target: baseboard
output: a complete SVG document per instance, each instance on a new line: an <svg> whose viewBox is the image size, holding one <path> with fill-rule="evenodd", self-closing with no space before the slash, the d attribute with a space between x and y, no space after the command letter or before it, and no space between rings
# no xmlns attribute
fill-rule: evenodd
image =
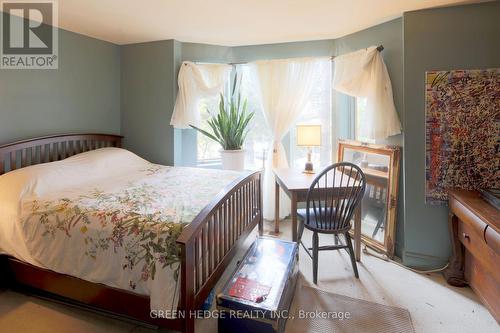
<svg viewBox="0 0 500 333"><path fill-rule="evenodd" d="M404 265L412 268L425 270L429 270L441 268L445 266L448 262L449 258L439 257L426 254L413 252L409 251L403 251L402 261Z"/></svg>

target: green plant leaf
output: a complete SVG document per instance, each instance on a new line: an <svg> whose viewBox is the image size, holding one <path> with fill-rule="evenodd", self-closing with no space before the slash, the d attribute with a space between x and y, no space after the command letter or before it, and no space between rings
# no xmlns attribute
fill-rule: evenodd
<svg viewBox="0 0 500 333"><path fill-rule="evenodd" d="M226 150L232 150L241 149L247 136L249 131L248 126L254 115L254 112L247 113L248 104L248 99L243 99L243 105L241 104L242 98L240 91L236 94L236 89L238 81L238 75L235 75L231 95L227 101L222 93L220 95L219 108L219 112L215 115L210 114L211 118L207 121L212 133L192 125L190 126L211 139L217 142Z"/></svg>
<svg viewBox="0 0 500 333"><path fill-rule="evenodd" d="M211 139L217 142L222 145L223 145L222 141L220 141L217 137L210 133L204 130L192 125L189 126L195 129L201 133L205 135Z"/></svg>

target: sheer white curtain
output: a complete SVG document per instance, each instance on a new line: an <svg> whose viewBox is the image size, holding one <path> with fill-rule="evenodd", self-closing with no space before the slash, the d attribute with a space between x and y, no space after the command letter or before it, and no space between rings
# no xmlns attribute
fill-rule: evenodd
<svg viewBox="0 0 500 333"><path fill-rule="evenodd" d="M374 45L366 49L362 49L351 53L339 56L334 59L335 68L334 72L333 85L334 89L350 96L366 98L367 101L364 121L359 125L358 132L358 136L375 140L384 138L401 133L401 126L399 118L394 105L391 81L386 66L380 53Z"/></svg>
<svg viewBox="0 0 500 333"><path fill-rule="evenodd" d="M260 96L261 95L257 75L254 75L254 68L247 64L239 64L235 66L239 84L238 88L243 98L247 99L248 110L255 112L248 126L249 130L244 144L245 156L245 168L256 170L260 170L265 168L266 154L268 152L272 136L266 122Z"/></svg>
<svg viewBox="0 0 500 333"><path fill-rule="evenodd" d="M279 60L257 61L250 64L251 73L257 77L256 81L259 87L260 98L266 121L271 133L272 141L269 146L264 177L263 192L264 205L263 209L264 219L274 219L274 195L275 190L273 168L288 167L288 163L284 148L281 142L283 138L290 129L306 106L313 90L315 79L322 68L321 64L330 59L324 58L296 58L298 59ZM284 193L280 193L280 219L290 214L290 202Z"/></svg>
<svg viewBox="0 0 500 333"><path fill-rule="evenodd" d="M223 91L225 85L229 79L232 68L232 65L222 64L197 64L186 61L181 66L178 77L178 81L179 91L176 100L175 105L170 124L177 128L190 128L189 125L200 126L200 102L202 98L215 96Z"/></svg>

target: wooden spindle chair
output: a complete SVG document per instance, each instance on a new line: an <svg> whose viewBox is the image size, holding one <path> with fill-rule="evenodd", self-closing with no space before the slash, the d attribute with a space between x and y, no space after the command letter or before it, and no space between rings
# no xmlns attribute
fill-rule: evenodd
<svg viewBox="0 0 500 333"><path fill-rule="evenodd" d="M317 285L318 265L318 251L346 249L350 256L355 276L359 278L351 237L349 231L351 227L351 220L357 207L361 203L366 187L366 179L362 170L354 164L346 162L340 162L325 168L313 181L308 191L306 199L306 209L298 209L297 213L300 219L299 236L299 241L313 261L313 282ZM319 234L334 234L335 245L319 246ZM305 227L313 232L312 247L308 249L302 242L302 235ZM345 245L338 239L340 234L344 235Z"/></svg>

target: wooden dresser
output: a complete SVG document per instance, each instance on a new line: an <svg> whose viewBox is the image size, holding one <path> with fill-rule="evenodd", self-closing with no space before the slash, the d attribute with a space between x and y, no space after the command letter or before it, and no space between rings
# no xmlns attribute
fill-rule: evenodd
<svg viewBox="0 0 500 333"><path fill-rule="evenodd" d="M453 253L448 267L444 274L448 283L455 286L463 286L470 285L498 322L500 323L500 211L481 198L479 193L475 191L457 190L450 190L449 195L449 226L452 239Z"/></svg>

